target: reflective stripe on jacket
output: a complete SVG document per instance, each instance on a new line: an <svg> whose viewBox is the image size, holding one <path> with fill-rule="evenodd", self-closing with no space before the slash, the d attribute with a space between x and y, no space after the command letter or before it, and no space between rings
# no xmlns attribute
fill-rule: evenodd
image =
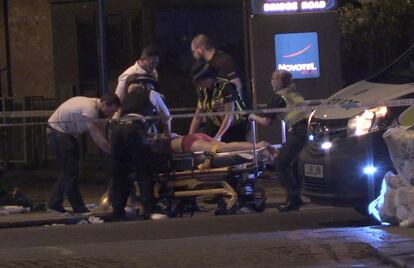
<svg viewBox="0 0 414 268"><path fill-rule="evenodd" d="M227 85L232 82L226 79L217 78L217 81L213 84L212 88L205 88L201 89L200 96L197 107L202 109L208 112L214 112L223 111L224 103L225 96L223 96L223 92ZM246 109L244 102L240 98L235 89L234 92L235 98L234 103L235 111L242 111ZM214 125L219 126L221 125L224 116L209 116L208 118L212 121ZM246 119L244 116L235 113L231 125L235 125Z"/></svg>
<svg viewBox="0 0 414 268"><path fill-rule="evenodd" d="M288 88L284 88L276 92L286 103L286 108L306 107L308 106L303 96L293 87ZM300 121L307 118L309 115L309 111L295 110L282 114L281 116L282 120L286 123L288 129L290 128Z"/></svg>

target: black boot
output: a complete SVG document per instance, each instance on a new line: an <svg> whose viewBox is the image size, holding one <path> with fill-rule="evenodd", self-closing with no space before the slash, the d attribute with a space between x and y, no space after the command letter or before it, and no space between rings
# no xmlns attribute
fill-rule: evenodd
<svg viewBox="0 0 414 268"><path fill-rule="evenodd" d="M303 202L300 197L295 197L297 198L292 198L288 199L286 203L283 204L278 207L279 212L287 212L295 210L299 210L300 206L304 205L303 204Z"/></svg>

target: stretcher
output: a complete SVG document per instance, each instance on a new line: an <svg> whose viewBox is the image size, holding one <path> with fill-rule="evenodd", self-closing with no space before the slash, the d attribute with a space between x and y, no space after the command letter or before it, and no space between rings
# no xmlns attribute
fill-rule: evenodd
<svg viewBox="0 0 414 268"><path fill-rule="evenodd" d="M250 211L262 212L265 208L266 204L266 196L264 191L257 182L257 179L268 166L272 164L263 155L265 148L256 150L256 156L254 150L227 152L220 153L200 152L174 154L165 158L163 164L157 165L157 183L155 189L155 196L160 200L167 200L167 209L171 216L175 216L182 215L183 210L186 205L192 205L196 206L196 200L203 199L208 199L213 200L219 206L215 214L231 214L235 212L240 208L249 208Z"/></svg>
<svg viewBox="0 0 414 268"><path fill-rule="evenodd" d="M208 200L217 204L216 215L231 214L241 210L248 211L262 212L266 206L266 196L264 190L256 181L265 170L274 164L269 157L269 150L265 147L257 149L253 143L253 150L248 150L216 153L210 152L199 152L167 154L162 150L152 149L155 157L151 156L153 160L151 165L155 179L154 196L158 201L166 206L166 212L172 217L181 216L190 206L190 212L195 213L191 208L197 209L197 201L201 199ZM101 198L99 207L105 209L110 206L109 192L107 191ZM131 204L134 208L140 196L130 195ZM131 174L131 180L139 181L135 174ZM254 122L252 120L252 129L255 129ZM256 140L254 131L252 140ZM135 188L139 187L139 183L135 183ZM134 193L139 193L137 188Z"/></svg>

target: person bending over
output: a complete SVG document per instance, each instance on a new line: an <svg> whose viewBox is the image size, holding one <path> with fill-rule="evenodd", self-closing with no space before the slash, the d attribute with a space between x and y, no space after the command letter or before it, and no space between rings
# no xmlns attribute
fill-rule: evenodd
<svg viewBox="0 0 414 268"><path fill-rule="evenodd" d="M78 182L79 177L80 151L79 138L81 134L88 132L98 147L104 152L109 153L111 149L103 131L103 121L97 119L110 117L120 108L120 101L118 96L114 94L107 94L99 99L80 96L74 97L61 104L48 120L48 124L46 129L48 145L55 156L58 163L61 167L62 172L55 184L52 193L48 202L48 210L54 212L65 213L66 211L63 206L64 196L66 196L75 213L89 213L80 194Z"/></svg>
<svg viewBox="0 0 414 268"><path fill-rule="evenodd" d="M203 119L202 113L226 112L230 113L223 115L207 115L206 118L205 132L215 140L227 142L241 141L245 141L245 137L247 129L247 121L245 117L239 114L230 114L233 112L240 112L245 110L245 106L236 91L234 84L228 80L217 78L214 69L210 68L205 68L201 66L199 70L194 70L193 82L197 89L198 97L196 112L197 115L192 120L188 134L192 134L198 132Z"/></svg>

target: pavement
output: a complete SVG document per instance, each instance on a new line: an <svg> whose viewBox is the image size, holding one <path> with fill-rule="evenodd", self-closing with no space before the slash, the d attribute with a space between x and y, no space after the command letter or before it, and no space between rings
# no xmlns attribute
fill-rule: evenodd
<svg viewBox="0 0 414 268"><path fill-rule="evenodd" d="M395 226L383 226L382 225L365 227L325 229L317 229L314 233L324 236L327 240L340 241L351 237L355 240L370 246L374 254L388 263L397 267L414 267L414 229ZM22 213L4 215L0 214L0 228L8 228L27 227L51 225L76 224L80 222L86 223L98 219L109 221L111 217L111 211L95 208L92 219L90 215L70 214L65 214L37 211ZM104 191L106 186L105 180L96 180L94 179L80 184L85 203L93 206L98 203L101 195ZM38 184L42 187L31 187L20 185L23 188L26 195L33 200L35 204L40 204L45 202L51 189L51 184L46 180ZM266 179L263 183L269 198L267 203L271 206L283 201L284 196L279 183L267 180ZM296 246L300 245L313 238L308 236L305 240L299 239ZM13 176L8 178L13 180Z"/></svg>

